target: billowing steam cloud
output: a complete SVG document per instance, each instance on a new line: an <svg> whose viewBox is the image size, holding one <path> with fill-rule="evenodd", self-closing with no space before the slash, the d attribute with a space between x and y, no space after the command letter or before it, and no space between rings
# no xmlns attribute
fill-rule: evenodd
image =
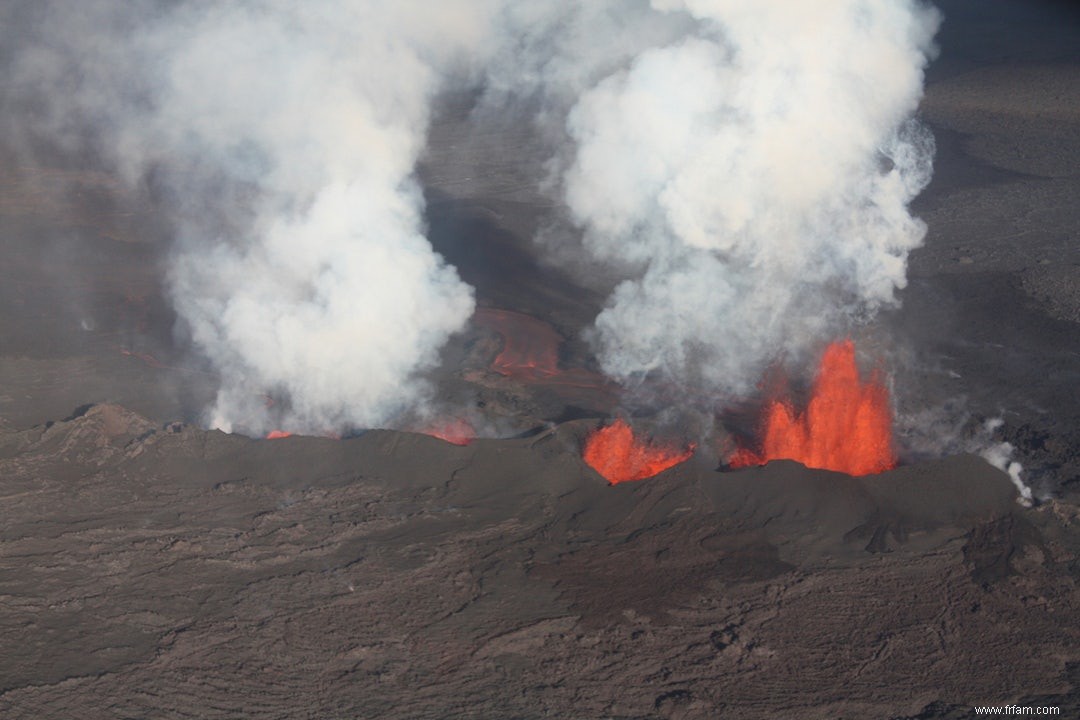
<svg viewBox="0 0 1080 720"><path fill-rule="evenodd" d="M158 116L185 135L168 139L172 147L195 143L194 151L222 160L256 185L254 216L239 238L187 237L171 274L177 308L191 326L194 339L224 375L212 424L228 429L237 419L263 430L264 392L284 399L286 424L298 429L385 424L416 403L424 388L414 375L435 362L438 348L466 322L473 309L472 291L436 256L422 233L422 194L411 173L423 146L431 96L439 79L434 67L444 66L480 26L461 3L337 3L331 12L319 3L234 4L199 17L168 51L169 77L160 94Z"/></svg>
<svg viewBox="0 0 1080 720"><path fill-rule="evenodd" d="M14 0L0 8L0 37L6 74L2 88L4 134L26 149L57 146L66 151L95 153L134 184L146 181L165 194L175 234L167 271L171 297L186 332L220 377L218 396L206 419L214 427L260 434L274 428L313 432L405 422L407 413L423 413L429 390L421 378L451 334L462 327L473 310L473 293L435 253L423 235L423 197L413 173L424 144L433 95L448 85L470 85L489 48L515 24L552 29L566 7L545 13L545 23L528 23L529 9L480 0L380 2L376 0L254 0L232 3L165 0ZM492 25L504 10L503 31L493 32Z"/></svg>
<svg viewBox="0 0 1080 720"><path fill-rule="evenodd" d="M938 21L937 13L909 0L830 0L822 2L707 0L654 0L653 11L691 15L694 29L673 43L650 48L583 94L569 114L567 128L578 149L563 173L565 199L574 220L584 229L584 247L597 259L625 266L625 277L596 321L594 338L605 372L624 381L652 373L706 388L722 397L745 393L768 362L784 352L797 355L810 342L844 329L845 323L894 301L894 290L905 286L906 254L921 243L926 228L905 207L930 178L933 139L910 119L921 96L922 76Z"/></svg>
<svg viewBox="0 0 1080 720"><path fill-rule="evenodd" d="M39 37L18 60L17 73L25 87L47 87L51 137L90 139L134 181L152 169L175 196L178 241L169 273L173 300L196 345L221 373L221 388L210 419L213 426L259 432L275 426L314 431L351 424L366 426L389 422L419 401L426 390L416 374L432 364L448 336L462 327L473 310L473 291L436 255L423 235L423 197L412 172L424 144L431 97L446 77L465 72L490 14L480 2L300 2L280 0L228 3L124 2L44 3L24 9Z"/></svg>
<svg viewBox="0 0 1080 720"><path fill-rule="evenodd" d="M528 97L555 138L553 175L588 253L624 279L595 323L594 341L606 372L623 381L654 372L725 396L744 392L777 353L796 352L855 314L889 304L904 281L906 257L925 232L905 207L930 177L931 139L911 121L938 15L911 0L759 0L643 0L533 3L510 0L379 0L201 2L177 0L92 0L77 2L25 1L11 4L0 24L11 35L9 97L34 110L30 140L95 149L134 183L149 178L169 195L176 237L169 274L173 302L191 337L222 378L210 423L257 433L274 427L309 431L393 423L423 404L427 390L420 377L473 310L473 293L424 239L422 194L413 172L424 147L433 97L442 90L486 85L490 102Z"/></svg>

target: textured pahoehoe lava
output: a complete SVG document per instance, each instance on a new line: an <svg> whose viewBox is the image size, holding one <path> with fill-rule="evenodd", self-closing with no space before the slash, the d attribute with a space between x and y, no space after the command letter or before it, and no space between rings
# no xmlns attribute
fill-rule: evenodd
<svg viewBox="0 0 1080 720"><path fill-rule="evenodd" d="M788 399L770 401L764 413L761 453L743 447L728 461L733 468L761 464L777 459L795 460L809 467L843 472L853 475L866 475L885 471L897 466L892 441L892 418L889 394L879 373L875 372L867 383L861 381L855 358L854 344L851 339L831 344L824 353L805 412L798 414Z"/></svg>
<svg viewBox="0 0 1080 720"><path fill-rule="evenodd" d="M590 434L585 445L583 457L588 464L612 484L649 478L688 459L693 453L694 445L684 448L659 445L636 438L629 424L618 418L614 423Z"/></svg>

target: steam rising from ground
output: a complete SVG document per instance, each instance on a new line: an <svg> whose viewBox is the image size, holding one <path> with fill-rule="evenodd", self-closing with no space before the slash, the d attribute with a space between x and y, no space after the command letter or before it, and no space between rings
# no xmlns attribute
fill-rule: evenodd
<svg viewBox="0 0 1080 720"><path fill-rule="evenodd" d="M332 12L319 5L277 2L253 11L245 5L203 15L169 50L172 82L164 86L162 116L190 133L217 158L246 153L238 170L252 172L259 194L250 226L236 239L188 237L171 274L177 308L191 326L194 338L224 375L212 423L226 429L238 420L265 430L263 392L284 400L284 425L303 430L384 424L417 403L425 390L415 373L435 364L440 346L468 320L473 308L472 290L436 255L422 233L422 194L412 174L424 141L430 101L439 80L434 64L446 64L482 28L463 3L336 3Z"/></svg>
<svg viewBox="0 0 1080 720"><path fill-rule="evenodd" d="M690 14L697 24L686 38L642 52L628 68L612 73L580 98L568 117L568 132L578 142L576 155L563 174L566 201L592 256L626 267L625 277L596 321L594 338L605 372L624 381L650 373L702 386L722 397L743 394L759 379L762 367L782 353L796 354L894 300L894 290L905 287L906 255L921 243L926 228L905 207L931 178L932 137L910 120L921 96L923 74L939 15L913 2L843 0L809 3L657 0L656 9Z"/></svg>
<svg viewBox="0 0 1080 720"><path fill-rule="evenodd" d="M367 2L304 3L288 0L237 3L54 2L35 9L28 25L40 36L20 58L16 69L25 90L48 88L47 133L73 143L87 139L134 182L152 172L175 198L177 244L169 273L174 304L196 344L221 375L221 388L209 422L218 428L263 432L274 426L311 431L386 423L422 401L426 389L417 374L435 363L442 343L465 324L473 309L473 292L433 251L423 234L423 198L412 172L424 144L431 97L447 76L468 71L465 56L485 33L488 13L483 2Z"/></svg>
<svg viewBox="0 0 1080 720"><path fill-rule="evenodd" d="M992 465L1008 475L1018 492L1018 502L1029 506L1037 496L1039 500L1046 500L1050 495L1025 481L1025 470L1022 464L1014 458L1015 447L998 436L998 431L1006 424L1002 417L983 419L974 417L965 407L966 401L960 397L938 407L924 407L913 413L900 413L897 419L906 450L914 460L939 457L959 453L969 453L979 455Z"/></svg>
<svg viewBox="0 0 1080 720"><path fill-rule="evenodd" d="M597 321L593 338L606 373L625 381L654 372L724 397L747 392L765 364L782 352L798 353L858 316L893 302L895 288L904 287L906 258L925 232L905 207L929 179L932 141L910 118L916 107L938 14L910 0L763 1L695 0L530 3L500 0L298 2L270 0L230 3L98 0L14 3L0 19L13 56L8 97L35 108L27 142L91 148L111 160L132 183L153 179L169 196L177 240L169 273L173 301L194 343L222 376L210 422L225 429L310 431L389 424L424 406L428 393L421 376L473 311L473 293L424 239L422 193L412 173L423 150L433 97L441 90L486 87L488 99L542 98L540 120L562 144L554 148L553 176L587 252L623 278Z"/></svg>

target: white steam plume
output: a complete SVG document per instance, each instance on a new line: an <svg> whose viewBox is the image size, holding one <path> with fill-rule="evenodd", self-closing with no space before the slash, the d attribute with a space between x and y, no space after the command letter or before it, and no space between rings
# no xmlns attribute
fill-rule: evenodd
<svg viewBox="0 0 1080 720"><path fill-rule="evenodd" d="M654 372L678 382L702 385L719 398L746 393L759 378L762 367L782 353L797 354L851 322L893 302L895 289L904 287L907 253L921 243L926 227L908 214L907 203L929 182L933 139L911 119L921 96L923 72L939 20L937 12L910 0L831 0L809 3L780 0L653 0L652 13L690 16L693 29L677 40L643 50L627 68L614 71L582 95L569 114L566 127L578 150L562 174L565 200L574 221L584 230L584 246L595 259L624 267L624 277L596 322L593 336L605 373L626 381Z"/></svg>
<svg viewBox="0 0 1080 720"><path fill-rule="evenodd" d="M1033 488L1024 481L1024 466L1014 458L1015 448L1011 443L1001 440L997 432L1005 425L1004 418L977 419L967 410L965 398L953 398L942 405L934 407L923 407L915 412L899 414L897 418L898 433L910 458L916 461L959 453L977 454L996 468L1007 474L1017 490L1019 503L1030 506L1036 497ZM1046 500L1047 496L1039 495L1038 500Z"/></svg>
<svg viewBox="0 0 1080 720"><path fill-rule="evenodd" d="M993 418L985 421L981 436L982 444L975 451L995 467L1009 475L1019 494L1018 501L1022 504L1031 506L1033 499L1032 489L1022 480L1023 467L1021 463L1012 459L1014 448L1012 444L1004 441L997 442L992 439L994 434L1004 423L1003 418Z"/></svg>
<svg viewBox="0 0 1080 720"><path fill-rule="evenodd" d="M261 432L274 427L299 431L390 424L424 403L427 389L419 377L473 310L472 294L423 237L423 197L413 174L425 141L432 97L449 84L487 83L490 97L542 98L540 123L573 146L555 147L553 169L588 253L623 279L595 323L594 338L605 372L624 381L653 371L690 386L702 384L718 399L748 391L766 362L819 340L851 317L890 303L904 280L906 256L921 240L925 227L907 213L907 204L929 179L932 139L909 119L920 99L922 75L938 20L936 12L909 0L697 0L516 1L249 0L218 4L189 0L14 1L0 29L17 46L8 81L16 97L46 96L32 133L74 147L89 141L133 182L149 177L169 190L177 241L169 276L174 304L199 348L223 378L211 420L215 426Z"/></svg>
<svg viewBox="0 0 1080 720"><path fill-rule="evenodd" d="M433 250L423 235L423 195L412 173L425 140L431 98L448 76L466 74L491 16L490 3L460 0L446 2L345 0L326 2L263 0L224 3L95 1L42 3L25 13L39 40L30 42L15 64L17 87L48 89L48 109L39 132L52 138L82 139L88 127L96 148L136 182L151 170L174 197L177 243L169 273L172 298L194 341L221 375L221 387L209 421L216 427L260 433L277 426L300 432L385 424L422 402L427 389L417 374L436 363L438 349L471 316L474 294Z"/></svg>

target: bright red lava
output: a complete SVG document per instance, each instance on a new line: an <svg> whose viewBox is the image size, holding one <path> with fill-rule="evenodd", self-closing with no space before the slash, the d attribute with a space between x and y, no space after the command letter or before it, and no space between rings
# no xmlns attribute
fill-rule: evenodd
<svg viewBox="0 0 1080 720"><path fill-rule="evenodd" d="M649 478L690 458L693 454L694 446L683 449L655 445L636 439L630 426L619 418L613 423L590 434L586 441L583 454L584 461L612 484Z"/></svg>
<svg viewBox="0 0 1080 720"><path fill-rule="evenodd" d="M271 440L284 438L289 437L293 434L290 432L279 430L272 430L266 435L266 439Z"/></svg>
<svg viewBox="0 0 1080 720"><path fill-rule="evenodd" d="M822 358L805 413L797 414L789 400L773 400L764 412L761 454L741 447L728 462L734 468L763 464L774 459L794 459L808 467L837 471L857 476L878 473L894 468L897 462L892 443L892 417L889 394L879 373L875 372L867 383L861 382L855 359L854 343L850 339L830 344Z"/></svg>
<svg viewBox="0 0 1080 720"><path fill-rule="evenodd" d="M461 418L451 418L430 426L419 431L420 433L435 437L455 445L466 446L476 437L476 431L470 423Z"/></svg>

